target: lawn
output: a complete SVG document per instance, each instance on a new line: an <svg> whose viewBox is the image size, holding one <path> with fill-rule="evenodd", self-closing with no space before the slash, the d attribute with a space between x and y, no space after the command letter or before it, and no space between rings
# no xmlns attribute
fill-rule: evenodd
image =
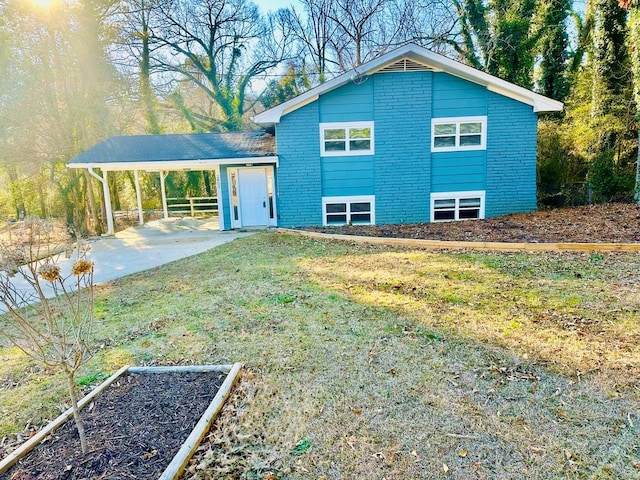
<svg viewBox="0 0 640 480"><path fill-rule="evenodd" d="M640 254L514 254L425 251L318 241L280 234L261 233L184 260L100 287L96 305L100 350L81 374L85 382L126 364L245 363L247 370L186 478L211 479L373 479L442 478L471 479L640 478L640 382ZM0 348L0 436L12 436L57 414L66 398L63 379L49 377L16 350Z"/></svg>

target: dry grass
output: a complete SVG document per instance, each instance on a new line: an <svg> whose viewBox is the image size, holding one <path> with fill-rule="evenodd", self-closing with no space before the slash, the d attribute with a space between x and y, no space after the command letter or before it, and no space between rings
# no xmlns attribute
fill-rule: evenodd
<svg viewBox="0 0 640 480"><path fill-rule="evenodd" d="M103 348L84 374L113 370L125 362L138 363L244 362L248 368L221 419L190 470L189 478L270 479L533 478L640 478L639 412L640 255L434 253L321 242L280 235L259 234L153 271L129 277L103 288L97 305ZM28 388L46 378L40 371L21 379L28 362L0 349L0 357L13 359L0 365L0 379L13 379L0 394L0 432L15 432L31 418L39 421L56 410L55 400L42 401ZM16 397L30 396L40 406L37 419L13 403Z"/></svg>

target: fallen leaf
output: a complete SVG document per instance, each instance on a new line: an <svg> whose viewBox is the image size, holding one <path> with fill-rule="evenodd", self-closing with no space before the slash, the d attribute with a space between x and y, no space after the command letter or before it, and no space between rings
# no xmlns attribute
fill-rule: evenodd
<svg viewBox="0 0 640 480"><path fill-rule="evenodd" d="M442 466L444 474L445 473L447 473L449 469L447 465L443 463Z"/></svg>
<svg viewBox="0 0 640 480"><path fill-rule="evenodd" d="M150 459L151 458L152 458L158 454L158 450L156 449L152 450L152 451L144 453L141 457L145 461Z"/></svg>
<svg viewBox="0 0 640 480"><path fill-rule="evenodd" d="M362 409L358 408L353 408L352 406L351 410L354 414L358 415L362 414Z"/></svg>
<svg viewBox="0 0 640 480"><path fill-rule="evenodd" d="M464 458L465 457L466 457L468 453L467 450L461 450L458 454L459 456Z"/></svg>

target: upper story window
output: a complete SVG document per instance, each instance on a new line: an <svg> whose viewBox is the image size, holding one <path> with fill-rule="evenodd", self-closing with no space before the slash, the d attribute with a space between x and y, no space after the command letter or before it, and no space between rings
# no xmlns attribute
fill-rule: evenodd
<svg viewBox="0 0 640 480"><path fill-rule="evenodd" d="M338 156L371 155L374 153L374 126L373 122L349 122L345 123L320 123L321 152L321 156Z"/></svg>
<svg viewBox="0 0 640 480"><path fill-rule="evenodd" d="M466 117L436 118L432 119L432 152L460 151L471 150L482 150L486 149L486 116L479 116L475 117Z"/></svg>

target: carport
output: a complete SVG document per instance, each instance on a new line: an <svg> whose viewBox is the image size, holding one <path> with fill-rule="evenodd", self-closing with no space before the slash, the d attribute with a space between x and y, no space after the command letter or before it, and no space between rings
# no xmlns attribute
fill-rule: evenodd
<svg viewBox="0 0 640 480"><path fill-rule="evenodd" d="M264 226L275 225L277 221L275 194L276 171L278 160L275 150L275 137L263 131L247 132L122 136L112 137L103 141L69 161L66 167L85 169L102 184L108 235L115 233L108 172L133 171L140 225L144 224L139 171L159 173L162 205L164 218L169 218L165 180L170 171L213 171L215 175L217 199L221 230L250 226Z"/></svg>

